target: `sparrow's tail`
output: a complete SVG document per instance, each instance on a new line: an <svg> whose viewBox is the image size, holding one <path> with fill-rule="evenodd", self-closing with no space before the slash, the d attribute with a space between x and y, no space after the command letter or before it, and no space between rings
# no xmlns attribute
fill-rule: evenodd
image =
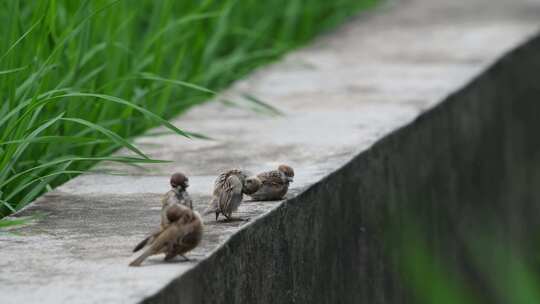
<svg viewBox="0 0 540 304"><path fill-rule="evenodd" d="M216 212L218 208L217 202L218 204L218 198L214 196L208 207L208 208L203 211L203 215L207 215L209 214L216 213Z"/></svg>
<svg viewBox="0 0 540 304"><path fill-rule="evenodd" d="M179 227L176 225L170 225L156 235L152 235L148 241L152 245L144 251L140 256L129 264L131 266L138 266L148 257L154 254L162 253L170 243L173 238L177 236L179 237L183 237L183 235L179 235Z"/></svg>
<svg viewBox="0 0 540 304"><path fill-rule="evenodd" d="M133 250L133 252L136 252L140 250L146 246L147 245L149 241L153 236L149 236L143 240L138 244L137 244Z"/></svg>
<svg viewBox="0 0 540 304"><path fill-rule="evenodd" d="M147 237L138 244L137 245L133 250L133 252L136 252L148 245L152 244L159 235L161 233L162 229L156 229Z"/></svg>
<svg viewBox="0 0 540 304"><path fill-rule="evenodd" d="M145 252L136 259L129 264L129 266L140 266L143 261L152 254L152 248L148 248Z"/></svg>

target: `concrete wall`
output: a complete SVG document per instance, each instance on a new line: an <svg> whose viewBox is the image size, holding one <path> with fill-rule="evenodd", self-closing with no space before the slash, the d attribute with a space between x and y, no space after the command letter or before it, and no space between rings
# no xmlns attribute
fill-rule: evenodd
<svg viewBox="0 0 540 304"><path fill-rule="evenodd" d="M474 81L439 105L421 115L411 124L394 132L338 170L236 234L208 258L150 298L144 303L179 303L212 303L405 303L411 300L406 275L400 275L401 263L400 250L408 241L405 233L411 220L426 238L429 249L442 255L446 264L451 265L468 285L480 287L478 297L489 300L477 271L468 264L466 238L474 233L488 230L504 247L512 243L514 250L526 249L532 236L537 235L540 224L540 135L540 38L536 37L503 58Z"/></svg>

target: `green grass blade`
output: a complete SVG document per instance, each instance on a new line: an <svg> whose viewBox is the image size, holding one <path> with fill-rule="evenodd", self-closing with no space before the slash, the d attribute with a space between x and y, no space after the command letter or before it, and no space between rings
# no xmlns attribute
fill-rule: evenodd
<svg viewBox="0 0 540 304"><path fill-rule="evenodd" d="M20 43L25 37L31 33L42 20L42 18L39 18L35 23L30 26L28 30L23 33L23 35L16 40L8 49L0 58L0 62Z"/></svg>
<svg viewBox="0 0 540 304"><path fill-rule="evenodd" d="M25 217L23 218L8 218L0 219L0 229L10 228L13 227L25 225L29 223L30 221L34 219L34 217Z"/></svg>
<svg viewBox="0 0 540 304"><path fill-rule="evenodd" d="M14 154L10 158L6 158L0 165L0 181L4 179L12 168L13 164L16 163L22 154L29 146L29 142L22 144L18 146ZM64 115L62 112L61 114L46 122L41 125L29 134L25 139L31 140L36 137L45 130L60 120Z"/></svg>
<svg viewBox="0 0 540 304"><path fill-rule="evenodd" d="M261 108L265 111L273 115L277 115L282 116L285 114L283 112L271 105L259 99L252 95L248 94L243 94L242 96L257 106Z"/></svg>
<svg viewBox="0 0 540 304"><path fill-rule="evenodd" d="M50 167L61 164L67 162L91 162L108 161L122 163L143 163L150 164L169 163L172 161L141 158L125 156L119 156L97 157L78 157L76 156L72 157L68 156L46 162L37 166L27 169L19 173L13 175L8 179L0 184L0 189L12 182L18 178L24 175L39 169Z"/></svg>
<svg viewBox="0 0 540 304"><path fill-rule="evenodd" d="M28 143L49 143L53 144L64 143L79 143L77 144L94 142L98 141L101 142L105 142L96 138L90 137L66 136L40 136L40 137L20 139L21 140L12 140L8 141L0 142L0 146L5 145L15 144Z"/></svg>
<svg viewBox="0 0 540 304"><path fill-rule="evenodd" d="M26 69L28 67L24 66L26 67L21 67L12 69L4 70L0 71L0 75L5 75L21 71Z"/></svg>
<svg viewBox="0 0 540 304"><path fill-rule="evenodd" d="M92 130L96 131L106 136L114 142L132 151L145 159L149 159L150 158L136 147L123 138L117 134L109 130L91 122L83 119L77 118L62 118L63 121L67 121L77 123L85 126Z"/></svg>
<svg viewBox="0 0 540 304"><path fill-rule="evenodd" d="M7 208L12 212L16 212L16 209L6 200L0 200L0 203Z"/></svg>
<svg viewBox="0 0 540 304"><path fill-rule="evenodd" d="M176 85L196 90L201 92L206 93L213 95L219 94L218 93L214 91L195 84L183 81L171 79L169 79L157 76L150 73L141 73L140 76L141 79L153 80Z"/></svg>
<svg viewBox="0 0 540 304"><path fill-rule="evenodd" d="M135 104L121 98L103 94L87 93L70 93L52 97L51 99L70 97L92 97L124 105L134 109L145 115L155 121L163 125L178 134L189 138L189 135L183 131L179 129L166 120L155 114Z"/></svg>

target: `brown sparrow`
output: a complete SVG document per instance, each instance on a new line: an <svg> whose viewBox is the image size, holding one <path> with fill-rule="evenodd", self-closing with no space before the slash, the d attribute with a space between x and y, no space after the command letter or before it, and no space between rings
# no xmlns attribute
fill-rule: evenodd
<svg viewBox="0 0 540 304"><path fill-rule="evenodd" d="M273 200L279 200L284 197L288 190L289 184L293 182L294 174L294 170L290 166L286 165L280 165L277 170L274 170L262 173L257 176L261 183L262 184L258 191L250 195L254 200L264 201Z"/></svg>
<svg viewBox="0 0 540 304"><path fill-rule="evenodd" d="M189 186L189 180L184 174L180 173L174 173L170 179L170 184L172 189L166 193L162 200L161 221L161 227L164 228L169 222L166 216L166 213L169 208L174 205L177 204L183 205L193 210L192 200L187 191L187 187Z"/></svg>
<svg viewBox="0 0 540 304"><path fill-rule="evenodd" d="M217 222L219 214L223 214L227 220L232 220L232 212L236 211L241 203L243 198L243 194L251 194L257 191L261 184L257 177L250 177L244 172L237 169L233 169L219 175L215 182L212 200L209 207L205 210L204 215L208 214L215 213Z"/></svg>
<svg viewBox="0 0 540 304"><path fill-rule="evenodd" d="M177 204L167 209L166 216L169 224L164 228L148 237L136 246L133 252L138 251L147 245L150 247L140 256L129 264L131 266L140 266L143 261L149 256L164 253L166 254L165 261L171 260L179 254L187 260L184 254L195 248L200 242L202 238L203 226L201 217L198 213L183 205Z"/></svg>

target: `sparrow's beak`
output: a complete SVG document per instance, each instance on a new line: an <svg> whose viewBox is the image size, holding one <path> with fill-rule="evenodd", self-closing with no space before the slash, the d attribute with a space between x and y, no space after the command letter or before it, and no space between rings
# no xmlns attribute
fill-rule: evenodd
<svg viewBox="0 0 540 304"><path fill-rule="evenodd" d="M294 182L293 181L293 177L287 177L287 181L290 183Z"/></svg>
<svg viewBox="0 0 540 304"><path fill-rule="evenodd" d="M184 185L186 189L187 188L189 187L189 183L186 181Z"/></svg>

